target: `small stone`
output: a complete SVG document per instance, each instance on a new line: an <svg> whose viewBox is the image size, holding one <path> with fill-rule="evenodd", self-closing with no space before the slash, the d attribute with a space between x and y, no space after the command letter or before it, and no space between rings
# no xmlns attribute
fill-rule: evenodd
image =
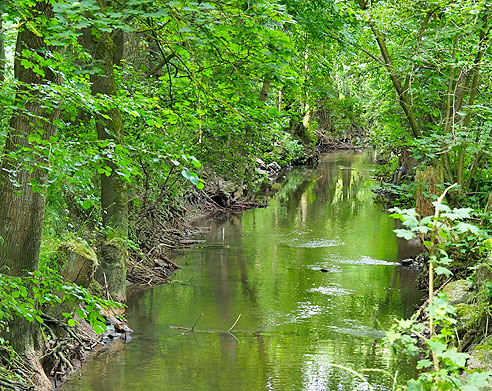
<svg viewBox="0 0 492 391"><path fill-rule="evenodd" d="M468 369L485 369L489 370L492 369L492 338L490 335L470 352L471 357L468 361L467 366Z"/></svg>
<svg viewBox="0 0 492 391"><path fill-rule="evenodd" d="M478 286L480 287L485 283L492 280L492 266L490 263L490 259L488 259L488 262L479 265L476 271L476 275L475 279Z"/></svg>
<svg viewBox="0 0 492 391"><path fill-rule="evenodd" d="M443 293L447 294L449 304L456 305L466 303L471 296L472 292L469 291L467 280L456 280L458 281L453 281L447 284L443 290Z"/></svg>
<svg viewBox="0 0 492 391"><path fill-rule="evenodd" d="M265 162L261 159L260 158L256 158L255 161L260 167L264 167L266 166Z"/></svg>

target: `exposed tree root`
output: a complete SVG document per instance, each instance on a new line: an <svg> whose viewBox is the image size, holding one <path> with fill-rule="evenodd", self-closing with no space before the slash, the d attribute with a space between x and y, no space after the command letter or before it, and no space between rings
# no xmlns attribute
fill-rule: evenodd
<svg viewBox="0 0 492 391"><path fill-rule="evenodd" d="M26 358L20 356L13 351L11 347L4 345L0 345L0 390L33 390L36 388L33 379L36 369L31 366Z"/></svg>
<svg viewBox="0 0 492 391"><path fill-rule="evenodd" d="M217 213L241 211L258 207L265 207L267 203L246 200L239 198L231 191L218 188L213 195L202 191L190 191L185 197L186 207L180 206L166 206L162 204L147 203L146 207L139 210L134 218L133 227L133 233L139 248L130 250L130 258L127 271L127 280L135 284L141 284L154 285L168 282L170 275L180 266L168 259L168 254L173 249L186 247L201 242L190 238L200 229L190 226L189 221L190 216L207 214L212 215Z"/></svg>

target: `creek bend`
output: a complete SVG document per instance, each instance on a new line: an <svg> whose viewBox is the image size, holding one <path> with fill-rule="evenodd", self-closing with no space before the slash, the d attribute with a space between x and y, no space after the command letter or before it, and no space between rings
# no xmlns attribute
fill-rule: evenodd
<svg viewBox="0 0 492 391"><path fill-rule="evenodd" d="M334 153L323 155L317 168L296 168L288 172L267 207L203 220L197 225L210 228L198 238L206 241L202 245L177 252L172 260L183 267L173 276L175 283L132 292L128 302L127 319L135 332L130 343L119 342L109 345L94 355L64 387L64 391L183 390L206 391L307 390L311 391L368 389L359 378L332 364L345 366L360 372L367 368L386 370L390 375L377 371L364 372L376 390L391 390L395 372L401 381L414 375L414 365L403 358L395 358L381 340L395 317L409 316L420 297L414 286L415 272L399 266L398 261L416 252L393 234L394 222L373 200L371 175L374 168L371 152L361 153ZM172 326L191 327L202 313L193 333ZM231 333L227 332L240 314L240 318Z"/></svg>

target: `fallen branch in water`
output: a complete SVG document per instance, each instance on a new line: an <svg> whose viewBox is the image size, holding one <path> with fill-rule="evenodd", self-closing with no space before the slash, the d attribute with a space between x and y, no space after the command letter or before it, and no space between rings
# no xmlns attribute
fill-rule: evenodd
<svg viewBox="0 0 492 391"><path fill-rule="evenodd" d="M195 327L197 324L199 320L203 315L203 313L199 313L201 314L199 316L190 330L193 331L194 331Z"/></svg>
<svg viewBox="0 0 492 391"><path fill-rule="evenodd" d="M230 333L231 329L232 330L239 320L241 316L241 314L239 314L236 320L230 328L229 328L227 332Z"/></svg>
<svg viewBox="0 0 492 391"><path fill-rule="evenodd" d="M203 315L203 313L200 313L200 314L196 320L194 324L191 328L187 327L177 326L170 326L171 328L183 330L188 331L195 331L195 328L199 320ZM198 331L197 329L196 331Z"/></svg>
<svg viewBox="0 0 492 391"><path fill-rule="evenodd" d="M214 333L218 332L219 333L223 333L223 331L215 330L196 330L195 328L198 322L203 315L203 313L201 313L191 328L187 327L177 326L170 326L170 327L175 329L184 330L187 332L197 332ZM227 333L231 335L239 342L239 341L231 331L236 325L241 317L241 314L239 314L235 321L232 325L227 331Z"/></svg>

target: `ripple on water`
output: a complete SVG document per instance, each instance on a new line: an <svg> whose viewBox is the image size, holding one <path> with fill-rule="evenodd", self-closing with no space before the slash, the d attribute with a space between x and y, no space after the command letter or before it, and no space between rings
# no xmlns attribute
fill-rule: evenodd
<svg viewBox="0 0 492 391"><path fill-rule="evenodd" d="M323 248L343 245L344 243L335 238L335 240L329 239L321 239L307 240L295 238L289 241L281 243L286 246L298 248Z"/></svg>
<svg viewBox="0 0 492 391"><path fill-rule="evenodd" d="M397 262L393 262L382 260L375 259L368 256L363 256L358 259L354 259L332 258L325 258L326 261L331 261L345 264L362 265L385 265L389 266L394 265L399 265L399 263Z"/></svg>
<svg viewBox="0 0 492 391"><path fill-rule="evenodd" d="M374 328L362 325L355 327L340 327L327 325L326 328L331 330L337 333L354 336L355 337L359 337L379 339L383 338L386 335L384 331L378 330Z"/></svg>
<svg viewBox="0 0 492 391"><path fill-rule="evenodd" d="M328 311L331 308L327 305L322 306L313 304L309 302L301 302L295 312L287 315L284 321L278 322L276 325L278 326L282 324L296 323L302 320L311 318L312 317L323 313Z"/></svg>
<svg viewBox="0 0 492 391"><path fill-rule="evenodd" d="M326 295L337 296L348 295L354 292L353 290L346 289L342 288L339 284L332 284L329 286L324 286L313 288L308 291L313 292L317 292Z"/></svg>

